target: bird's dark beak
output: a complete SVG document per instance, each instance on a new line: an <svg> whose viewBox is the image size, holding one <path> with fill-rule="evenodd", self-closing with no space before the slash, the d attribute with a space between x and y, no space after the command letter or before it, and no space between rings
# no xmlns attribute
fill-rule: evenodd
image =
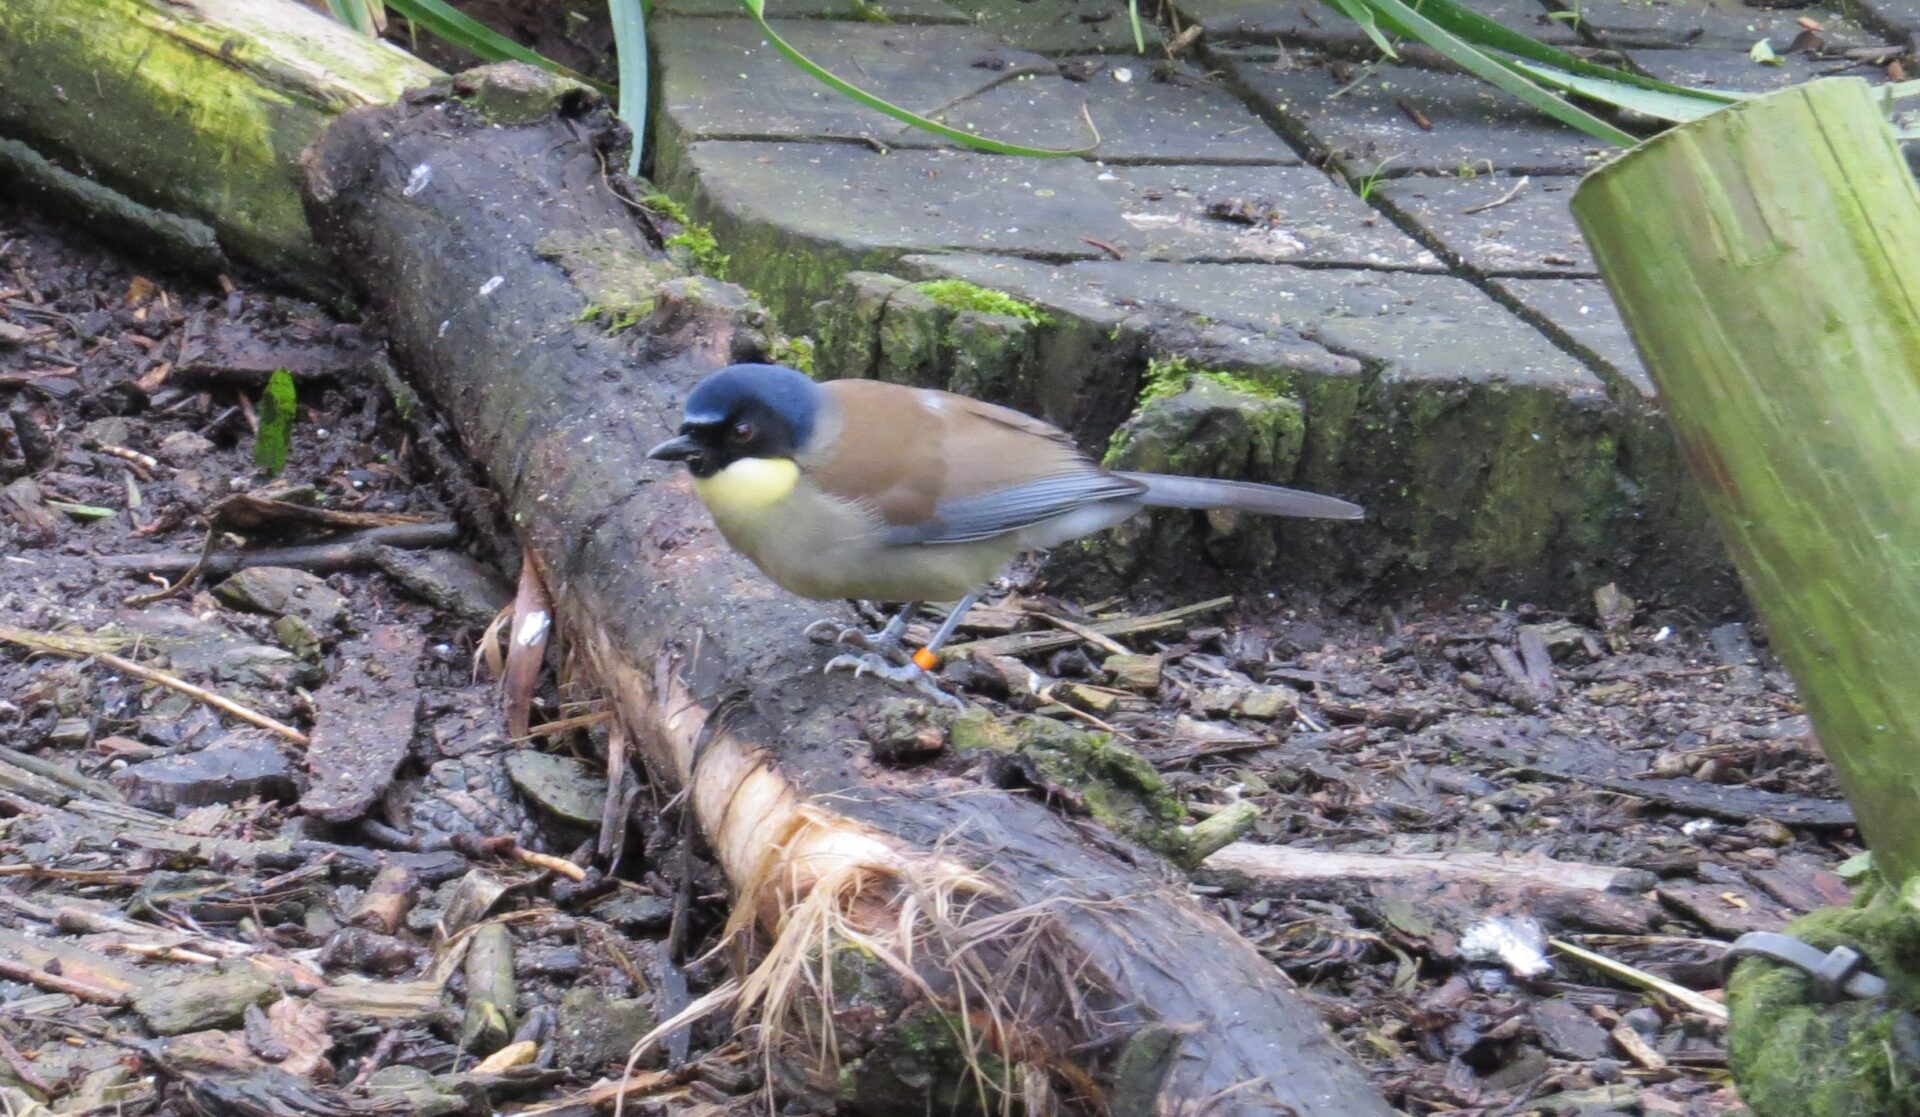
<svg viewBox="0 0 1920 1117"><path fill-rule="evenodd" d="M702 451L700 444L690 435L682 434L656 445L648 452L647 457L652 460L677 461L684 461L698 456Z"/></svg>

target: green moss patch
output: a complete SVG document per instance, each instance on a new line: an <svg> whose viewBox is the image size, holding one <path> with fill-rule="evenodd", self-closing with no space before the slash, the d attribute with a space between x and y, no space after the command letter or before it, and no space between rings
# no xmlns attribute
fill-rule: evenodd
<svg viewBox="0 0 1920 1117"><path fill-rule="evenodd" d="M1850 908L1820 910L1793 922L1787 932L1824 950L1845 944L1865 953L1871 969L1889 982L1890 997L1872 1001L1815 1002L1810 978L1797 970L1765 961L1749 960L1740 963L1727 987L1731 1021L1728 1037L1729 1060L1743 1099L1757 1117L1906 1117L1920 1116L1920 1026L1910 1008L1920 1001L1920 914L1886 888Z"/></svg>
<svg viewBox="0 0 1920 1117"><path fill-rule="evenodd" d="M810 376L818 376L815 342L808 336L786 336L775 338L770 348L769 360L793 368Z"/></svg>
<svg viewBox="0 0 1920 1117"><path fill-rule="evenodd" d="M1156 401L1172 397L1188 389L1196 379L1210 381L1233 391L1257 398L1268 399L1279 398L1280 392L1276 387L1252 376L1203 367L1189 357L1161 356L1150 358L1137 402L1141 409Z"/></svg>
<svg viewBox="0 0 1920 1117"><path fill-rule="evenodd" d="M1179 824L1186 811L1182 802L1150 764L1106 733L1092 732L1039 716L1024 716L1003 722L977 707L953 719L949 726L949 745L960 751L983 749L1022 756L1049 786L1047 790L1073 797L1092 817L1110 829L1174 859L1184 861L1189 843Z"/></svg>
<svg viewBox="0 0 1920 1117"><path fill-rule="evenodd" d="M961 280L950 279L927 281L915 284L915 289L937 304L952 310L997 314L1018 319L1031 326L1044 327L1051 323L1050 317L1032 304L1008 294Z"/></svg>
<svg viewBox="0 0 1920 1117"><path fill-rule="evenodd" d="M598 322L611 333L631 327L653 312L659 285L678 273L667 261L651 255L630 241L614 235L598 236L553 234L535 244L536 255L561 267L589 302L576 318L583 322Z"/></svg>

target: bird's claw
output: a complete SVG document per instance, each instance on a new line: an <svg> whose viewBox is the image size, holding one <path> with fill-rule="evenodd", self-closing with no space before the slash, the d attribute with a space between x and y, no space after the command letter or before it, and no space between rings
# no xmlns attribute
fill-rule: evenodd
<svg viewBox="0 0 1920 1117"><path fill-rule="evenodd" d="M823 619L809 624L803 631L803 635L813 642L837 645L850 645L869 651L880 651L902 658L905 653L898 641L888 636L884 632L870 633L856 626L843 625L831 619Z"/></svg>
<svg viewBox="0 0 1920 1117"><path fill-rule="evenodd" d="M825 665L824 671L828 673L838 670L851 670L856 678L869 673L915 690L936 703L958 709L965 709L965 703L955 696L941 689L928 672L915 663L895 664L874 652L862 656L842 655L836 656Z"/></svg>

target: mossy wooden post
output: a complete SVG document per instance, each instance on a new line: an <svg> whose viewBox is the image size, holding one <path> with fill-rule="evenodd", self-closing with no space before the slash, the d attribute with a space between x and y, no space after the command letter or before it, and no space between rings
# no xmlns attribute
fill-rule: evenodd
<svg viewBox="0 0 1920 1117"><path fill-rule="evenodd" d="M339 113L364 105L385 103L440 76L437 70L390 45L359 34L292 0L0 0L0 133L25 142L47 158L153 208L205 222L230 257L268 272L281 282L318 292L333 285L331 263L314 242L303 211L298 155Z"/></svg>
<svg viewBox="0 0 1920 1117"><path fill-rule="evenodd" d="M1920 622L1920 192L1887 126L1879 96L1860 79L1829 79L1748 101L1659 136L1587 177L1572 206L1661 395L1673 430L1778 653L1797 681L1819 740L1838 772L1883 876L1899 885L1920 867Z"/></svg>

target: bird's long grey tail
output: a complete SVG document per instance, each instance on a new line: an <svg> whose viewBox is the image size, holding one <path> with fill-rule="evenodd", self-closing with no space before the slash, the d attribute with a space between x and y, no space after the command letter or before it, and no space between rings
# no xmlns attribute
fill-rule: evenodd
<svg viewBox="0 0 1920 1117"><path fill-rule="evenodd" d="M1119 473L1121 477L1146 485L1145 491L1136 498L1146 506L1191 509L1234 509L1269 515L1346 520L1359 520L1365 517L1364 509L1352 503L1332 497L1278 486L1247 482L1144 473Z"/></svg>

